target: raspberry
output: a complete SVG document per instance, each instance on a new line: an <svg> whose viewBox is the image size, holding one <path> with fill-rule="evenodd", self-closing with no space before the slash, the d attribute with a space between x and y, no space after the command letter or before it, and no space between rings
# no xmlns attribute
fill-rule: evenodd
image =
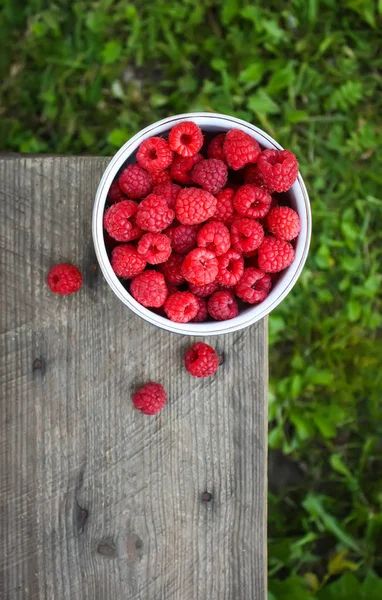
<svg viewBox="0 0 382 600"><path fill-rule="evenodd" d="M206 320L208 316L207 301L203 298L198 297L197 299L199 304L199 308L197 313L195 317L192 320L192 322L202 322Z"/></svg>
<svg viewBox="0 0 382 600"><path fill-rule="evenodd" d="M233 201L234 207L241 216L255 219L264 217L269 211L272 200L271 196L263 189L250 184L245 184L239 188L234 197Z"/></svg>
<svg viewBox="0 0 382 600"><path fill-rule="evenodd" d="M172 285L179 285L184 284L185 280L182 274L182 270L181 270L184 259L184 256L180 255L181 254L172 253L169 258L165 263L161 263L158 267L159 271L163 274L167 282Z"/></svg>
<svg viewBox="0 0 382 600"><path fill-rule="evenodd" d="M197 285L190 283L189 286L189 290L195 295L200 298L204 298L209 296L213 294L218 288L218 284L216 280L214 281L204 285Z"/></svg>
<svg viewBox="0 0 382 600"><path fill-rule="evenodd" d="M169 257L171 253L171 243L169 237L160 233L147 233L139 240L137 248L138 253L142 259L153 265L165 262Z"/></svg>
<svg viewBox="0 0 382 600"><path fill-rule="evenodd" d="M176 198L182 188L178 185L171 182L159 184L155 186L153 192L154 194L164 196L169 207L174 208Z"/></svg>
<svg viewBox="0 0 382 600"><path fill-rule="evenodd" d="M231 292L227 291L217 291L209 298L208 303L208 309L210 316L216 320L226 320L234 318L238 315L238 307L237 302Z"/></svg>
<svg viewBox="0 0 382 600"><path fill-rule="evenodd" d="M141 202L138 208L136 220L138 226L147 231L154 233L159 233L169 226L175 217L174 211L168 207L165 197L156 195L157 194L152 193Z"/></svg>
<svg viewBox="0 0 382 600"><path fill-rule="evenodd" d="M216 198L208 192L194 187L182 189L178 195L175 202L175 210L176 216L180 223L185 224L199 224L211 217L212 217L215 212L217 204Z"/></svg>
<svg viewBox="0 0 382 600"><path fill-rule="evenodd" d="M178 225L180 226L172 227L168 228L165 232L171 240L171 245L174 251L180 254L186 254L196 247L197 243L197 236L198 226L194 225Z"/></svg>
<svg viewBox="0 0 382 600"><path fill-rule="evenodd" d="M231 129L226 135L223 147L224 152L228 165L235 170L239 170L247 164L256 162L261 151L260 147L256 140L246 133L237 129Z"/></svg>
<svg viewBox="0 0 382 600"><path fill-rule="evenodd" d="M118 181L114 180L116 181L113 181L109 189L107 198L110 203L112 204L126 200L126 197L124 193L120 189Z"/></svg>
<svg viewBox="0 0 382 600"><path fill-rule="evenodd" d="M218 221L212 221L207 223L201 227L197 234L197 243L199 247L208 249L213 252L216 256L220 256L229 250L231 243L230 234L228 228L222 223Z"/></svg>
<svg viewBox="0 0 382 600"><path fill-rule="evenodd" d="M203 378L211 376L216 372L219 366L219 358L215 350L207 344L202 342L197 342L185 353L184 362L186 370L192 375L199 378Z"/></svg>
<svg viewBox="0 0 382 600"><path fill-rule="evenodd" d="M271 209L266 218L266 223L267 229L277 237L277 238L288 241L295 239L298 235L300 231L300 220L298 214L292 209L285 206L282 206Z"/></svg>
<svg viewBox="0 0 382 600"><path fill-rule="evenodd" d="M79 269L74 265L66 263L62 263L54 266L49 270L47 277L47 283L51 291L57 294L64 295L69 295L79 290L82 285L82 275Z"/></svg>
<svg viewBox="0 0 382 600"><path fill-rule="evenodd" d="M153 137L147 139L141 143L136 156L138 164L148 171L160 171L165 169L170 166L172 162L173 154L166 140L159 137Z"/></svg>
<svg viewBox="0 0 382 600"><path fill-rule="evenodd" d="M267 187L260 173L256 164L248 164L244 170L244 183L251 184L263 188L267 193L271 194L274 190Z"/></svg>
<svg viewBox="0 0 382 600"><path fill-rule="evenodd" d="M163 274L157 272L152 270L145 270L133 279L130 286L130 292L135 299L141 304L146 307L158 308L164 304L168 294L167 286Z"/></svg>
<svg viewBox="0 0 382 600"><path fill-rule="evenodd" d="M261 270L270 273L276 273L288 267L294 261L295 252L292 245L288 242L276 238L272 236L266 236L258 250L258 265Z"/></svg>
<svg viewBox="0 0 382 600"><path fill-rule="evenodd" d="M216 196L217 200L217 207L214 215L214 219L221 221L226 224L232 216L234 214L233 199L235 192L232 188L225 188L219 192Z"/></svg>
<svg viewBox="0 0 382 600"><path fill-rule="evenodd" d="M223 147L225 139L225 132L216 136L209 144L207 150L207 154L208 158L218 159L226 163L226 159L224 154Z"/></svg>
<svg viewBox="0 0 382 600"><path fill-rule="evenodd" d="M120 188L126 195L133 199L140 199L145 197L151 192L152 184L151 175L137 164L131 164L122 172L118 180Z"/></svg>
<svg viewBox="0 0 382 600"><path fill-rule="evenodd" d="M152 182L153 186L161 185L169 183L171 183L172 180L170 170L169 168L159 171L155 171L151 172L151 174Z"/></svg>
<svg viewBox="0 0 382 600"><path fill-rule="evenodd" d="M121 278L126 279L133 278L144 270L146 266L146 260L138 254L137 249L131 244L122 244L113 249L111 259L111 265L116 275Z"/></svg>
<svg viewBox="0 0 382 600"><path fill-rule="evenodd" d="M191 178L193 182L201 186L205 190L212 194L216 194L227 184L228 173L227 166L220 160L211 158L202 161L195 165L191 173Z"/></svg>
<svg viewBox="0 0 382 600"><path fill-rule="evenodd" d="M291 152L287 150L276 150L268 149L261 153L258 160L258 171L266 186L276 192L284 192L290 189L297 178L299 166L295 155Z"/></svg>
<svg viewBox="0 0 382 600"><path fill-rule="evenodd" d="M171 150L184 157L189 157L195 155L202 148L203 142L203 135L201 129L193 122L186 121L176 125L171 129L168 140Z"/></svg>
<svg viewBox="0 0 382 600"><path fill-rule="evenodd" d="M231 239L233 248L242 253L248 253L252 252L258 248L264 239L264 231L260 223L252 219L244 218L233 221L231 228Z"/></svg>
<svg viewBox="0 0 382 600"><path fill-rule="evenodd" d="M113 205L106 210L104 214L104 227L109 235L118 241L126 242L138 238L142 233L139 227L138 228L132 218L138 210L138 204L131 200L125 200Z"/></svg>
<svg viewBox="0 0 382 600"><path fill-rule="evenodd" d="M235 250L231 249L221 256L218 257L218 273L216 280L219 284L227 286L234 286L240 279L244 271L244 260L240 254L240 253Z"/></svg>
<svg viewBox="0 0 382 600"><path fill-rule="evenodd" d="M210 251L203 248L196 248L189 253L184 260L182 267L182 273L185 279L189 282L196 285L204 285L210 283L215 280L218 272L218 262L216 257L213 252Z"/></svg>
<svg viewBox="0 0 382 600"><path fill-rule="evenodd" d="M168 297L164 305L164 309L169 319L175 322L182 323L186 323L195 318L199 310L199 303L197 298L190 292L176 292Z"/></svg>
<svg viewBox="0 0 382 600"><path fill-rule="evenodd" d="M262 302L268 295L272 284L270 276L259 269L249 267L244 270L244 274L236 286L235 289L237 296L247 303L252 304Z"/></svg>
<svg viewBox="0 0 382 600"><path fill-rule="evenodd" d="M172 165L171 164L170 172L173 179L174 180L184 185L192 185L192 180L190 176L190 172L196 164L204 160L203 156L198 153L190 157L182 157L178 155L175 155Z"/></svg>
<svg viewBox="0 0 382 600"><path fill-rule="evenodd" d="M146 415L155 415L164 407L167 401L167 398L165 390L161 384L150 382L145 385L134 394L132 400L135 408L139 410Z"/></svg>

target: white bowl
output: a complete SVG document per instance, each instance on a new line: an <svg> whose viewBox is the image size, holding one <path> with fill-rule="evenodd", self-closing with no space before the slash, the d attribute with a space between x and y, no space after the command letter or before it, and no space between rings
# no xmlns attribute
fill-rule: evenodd
<svg viewBox="0 0 382 600"><path fill-rule="evenodd" d="M251 306L241 311L239 315L231 320L196 323L176 323L155 313L139 304L129 293L112 270L105 246L103 228L103 215L109 188L117 174L126 162L134 162L136 152L142 141L149 137L165 135L177 123L187 120L193 120L204 132L222 133L234 128L241 129L256 139L263 148L283 149L274 139L260 129L243 120L221 114L198 112L178 115L161 120L145 128L127 141L112 159L105 171L99 185L94 204L92 229L96 255L104 276L111 288L121 301L140 317L153 324L169 331L189 335L203 336L228 333L242 329L260 320L274 310L290 291L296 282L304 266L308 253L311 234L311 215L309 197L300 173L289 193L290 206L298 212L301 223L301 230L296 243L294 261L280 276L266 299L258 305Z"/></svg>

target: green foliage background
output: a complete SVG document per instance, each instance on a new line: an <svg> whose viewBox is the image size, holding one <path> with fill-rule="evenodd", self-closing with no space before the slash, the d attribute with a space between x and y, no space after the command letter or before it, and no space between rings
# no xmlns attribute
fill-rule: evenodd
<svg viewBox="0 0 382 600"><path fill-rule="evenodd" d="M3 47L1 69L1 138L6 150L37 153L112 154L126 139L145 125L167 115L194 110L217 111L235 115L259 125L297 154L311 197L314 222L311 254L299 284L270 318L270 417L271 481L269 513L269 595L272 600L382 599L382 493L381 344L378 328L381 324L381 182L381 0L301 0L260 2L241 0L141 0L133 3L122 0L3 0L0 24Z"/></svg>

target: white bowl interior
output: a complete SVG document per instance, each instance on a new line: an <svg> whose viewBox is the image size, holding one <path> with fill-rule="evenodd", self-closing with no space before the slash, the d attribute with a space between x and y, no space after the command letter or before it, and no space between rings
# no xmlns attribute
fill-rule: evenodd
<svg viewBox="0 0 382 600"><path fill-rule="evenodd" d="M97 257L104 275L110 286L119 298L137 314L153 324L170 331L191 335L209 335L225 333L241 329L259 320L271 312L290 291L300 275L308 254L311 231L311 217L309 199L303 180L300 174L288 194L289 205L299 214L302 228L295 244L295 259L291 266L282 272L267 298L261 304L244 308L237 317L228 321L179 324L163 317L140 305L129 293L112 270L105 246L103 231L103 214L108 191L115 177L126 163L134 162L137 149L145 138L167 134L176 123L186 120L192 120L204 131L218 134L233 128L241 129L256 139L263 148L271 148L282 149L280 145L267 134L249 123L229 116L210 113L189 113L168 118L149 126L130 139L115 155L105 171L98 188L93 211L93 236Z"/></svg>

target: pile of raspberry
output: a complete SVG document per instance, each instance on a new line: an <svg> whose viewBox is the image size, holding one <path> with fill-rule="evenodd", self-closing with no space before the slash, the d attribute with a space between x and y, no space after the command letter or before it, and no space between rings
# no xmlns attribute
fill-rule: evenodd
<svg viewBox="0 0 382 600"><path fill-rule="evenodd" d="M109 251L112 268L118 277L126 282L131 295L141 304L178 323L233 319L246 306L260 303L267 297L278 273L290 266L296 256L293 243L300 231L299 215L284 203L288 192L298 176L298 163L294 154L287 150L262 149L255 139L237 128L217 135L204 134L195 123L188 121L173 126L167 138L153 137L142 142L136 154L136 163L127 165L111 185L104 215L105 243Z"/></svg>

